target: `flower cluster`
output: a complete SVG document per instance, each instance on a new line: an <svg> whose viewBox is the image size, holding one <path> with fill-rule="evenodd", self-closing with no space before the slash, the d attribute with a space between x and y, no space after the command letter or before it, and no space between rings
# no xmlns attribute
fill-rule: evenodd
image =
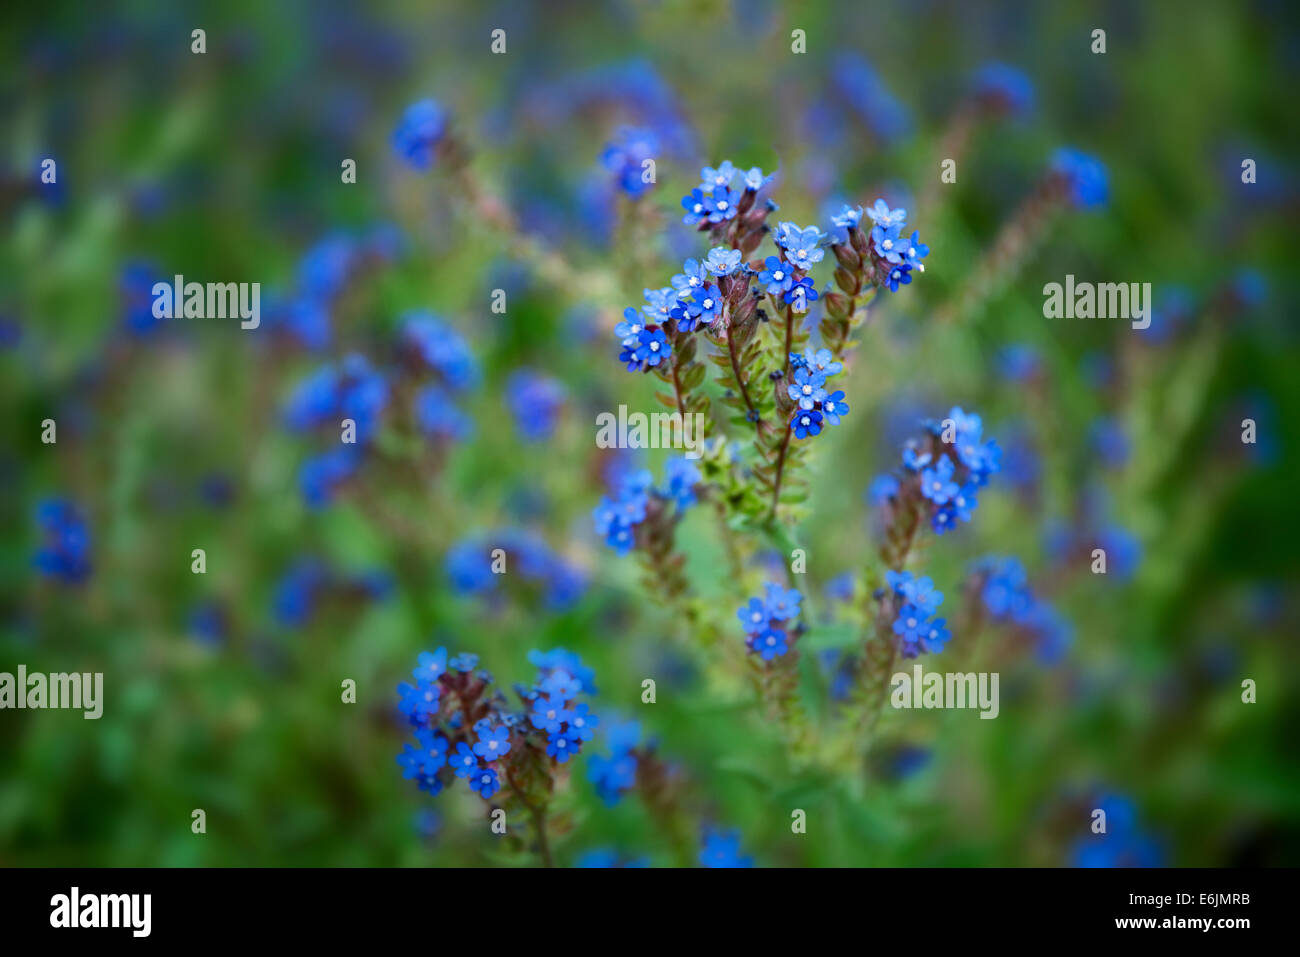
<svg viewBox="0 0 1300 957"><path fill-rule="evenodd" d="M273 617L278 624L288 627L305 625L316 613L323 598L330 597L346 604L367 601L380 601L388 597L393 589L393 578L385 571L378 569L352 574L340 572L321 559L305 557L296 561L274 585L272 601Z"/></svg>
<svg viewBox="0 0 1300 957"><path fill-rule="evenodd" d="M1072 639L1072 631L1069 624L1051 604L1037 597L1028 584L1026 572L1021 562L1013 557L987 556L976 561L972 567L974 584L984 609L995 622L1009 625L1028 640L1042 661L1049 664L1059 661Z"/></svg>
<svg viewBox="0 0 1300 957"><path fill-rule="evenodd" d="M902 478L892 475L878 477L873 484L871 494L872 500L895 506L914 504L926 510L935 533L943 534L960 522L970 522L978 503L976 494L1000 468L1001 452L996 440L983 440L981 418L954 406L945 420L926 422L928 435L923 442L909 441L903 452Z"/></svg>
<svg viewBox="0 0 1300 957"><path fill-rule="evenodd" d="M929 247L920 241L919 232L914 229L909 237L906 233L906 209L892 209L880 198L876 203L864 211L874 224L870 232L870 255L874 263L877 280L892 292L897 292L900 285L911 284L913 271L924 272L922 260L929 255ZM832 220L836 226L846 230L859 224L863 210L845 207L844 211Z"/></svg>
<svg viewBox="0 0 1300 957"><path fill-rule="evenodd" d="M943 593L936 590L930 577L914 578L910 572L886 571L886 581L898 609L893 624L893 632L902 640L901 651L904 658L918 657L922 652L936 654L942 651L951 636L944 619L933 617L944 598Z"/></svg>
<svg viewBox="0 0 1300 957"><path fill-rule="evenodd" d="M399 349L405 367L414 374L430 369L436 374L436 381L425 385L414 394L412 411L418 428L426 437L446 441L462 439L472 433L472 421L455 406L454 396L477 385L480 375L478 364L465 341L456 330L429 312L417 311L404 315L399 335Z"/></svg>
<svg viewBox="0 0 1300 957"><path fill-rule="evenodd" d="M635 721L618 721L610 724L606 732L606 737L610 752L609 757L599 754L592 754L587 763L587 775L598 795L607 806L614 806L636 785L639 763L638 744L640 737L640 724Z"/></svg>
<svg viewBox="0 0 1300 957"><path fill-rule="evenodd" d="M605 495L593 513L596 532L622 556L630 552L637 544L637 528L644 523L666 520L671 509L675 519L696 503L696 487L703 480L699 468L689 458L670 458L665 465L665 479L662 487L654 488L652 474L644 468L622 477L614 499Z"/></svg>
<svg viewBox="0 0 1300 957"><path fill-rule="evenodd" d="M505 529L490 533L480 533L461 541L449 549L444 560L445 573L454 590L465 595L487 595L495 593L502 579L513 579L540 586L545 606L554 610L562 610L572 606L585 593L587 582L586 571L554 551L537 535L526 530Z"/></svg>
<svg viewBox="0 0 1300 957"><path fill-rule="evenodd" d="M802 355L790 354L792 381L787 385L788 397L797 405L790 422L795 438L802 439L820 434L825 425L838 425L849 409L842 390L829 391L826 386L826 380L842 371L842 363L833 360L830 350L823 348L814 353L810 351Z"/></svg>
<svg viewBox="0 0 1300 957"><path fill-rule="evenodd" d="M790 623L799 616L802 594L796 589L785 589L776 583L765 583L765 598L751 598L748 603L737 610L737 615L746 634L746 644L749 651L768 661L786 654L797 638L797 633L791 634Z"/></svg>
<svg viewBox="0 0 1300 957"><path fill-rule="evenodd" d="M91 542L88 525L80 510L68 499L54 498L38 502L35 514L41 534L41 543L33 557L33 565L42 576L73 585L84 581L91 575L90 546Z"/></svg>
<svg viewBox="0 0 1300 957"><path fill-rule="evenodd" d="M291 395L284 413L285 423L293 431L338 429L344 420L352 420L356 432L347 441L302 463L298 475L298 484L304 500L310 507L318 508L330 503L340 486L354 475L360 466L364 450L377 434L380 417L388 403L390 392L389 383L383 374L372 368L367 359L359 354L351 354L340 363L323 366L297 387Z"/></svg>
<svg viewBox="0 0 1300 957"><path fill-rule="evenodd" d="M556 766L566 764L594 734L598 719L578 697L585 692L584 683L561 667L542 667L532 687L515 686L523 708L511 710L502 691L494 689L491 673L477 669L477 656L463 653L449 660L445 647L420 654L410 682L398 684L399 709L414 729L415 745L407 743L397 759L406 779L414 779L420 788L436 795L454 777L465 779L471 790L487 801L508 787L513 795L525 796L541 788L548 794Z"/></svg>

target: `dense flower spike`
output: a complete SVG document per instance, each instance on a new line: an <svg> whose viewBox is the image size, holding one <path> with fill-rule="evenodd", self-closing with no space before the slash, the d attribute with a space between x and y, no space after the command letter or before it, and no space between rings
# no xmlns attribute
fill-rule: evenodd
<svg viewBox="0 0 1300 957"><path fill-rule="evenodd" d="M586 591L588 576L584 569L551 549L543 539L533 532L515 529L504 529L491 532L478 533L461 540L449 549L444 560L444 571L455 592L467 595L494 595L502 586L517 583L540 588L543 604L552 610L564 610L577 602Z"/></svg>
<svg viewBox="0 0 1300 957"><path fill-rule="evenodd" d="M1023 637L1045 663L1052 664L1059 661L1072 640L1072 630L1069 624L1051 604L1037 597L1028 584L1028 576L1021 562L1013 557L987 556L974 563L971 572L973 589L978 596L984 610L993 621L1006 625Z"/></svg>
<svg viewBox="0 0 1300 957"><path fill-rule="evenodd" d="M910 572L891 571L886 571L886 581L896 600L897 614L892 626L893 633L902 641L901 652L904 658L916 658L921 652L936 653L942 651L950 636L945 619L932 617L945 598L942 592L935 590L933 583L928 577L914 578Z"/></svg>
<svg viewBox="0 0 1300 957"><path fill-rule="evenodd" d="M627 554L638 544L636 530L644 522L658 523L664 520L677 521L696 501L695 487L701 482L701 474L697 465L688 458L671 459L665 466L665 482L660 488L654 488L652 474L647 470L641 470L624 477L614 498L604 497L593 513L596 531L608 545L620 554ZM671 519L666 518L671 510Z"/></svg>
<svg viewBox="0 0 1300 957"><path fill-rule="evenodd" d="M604 734L610 753L608 757L598 754L591 755L587 763L588 777L603 802L608 806L616 805L627 792L636 787L639 762L638 744L641 736L640 724L635 721L619 721L611 724Z"/></svg>

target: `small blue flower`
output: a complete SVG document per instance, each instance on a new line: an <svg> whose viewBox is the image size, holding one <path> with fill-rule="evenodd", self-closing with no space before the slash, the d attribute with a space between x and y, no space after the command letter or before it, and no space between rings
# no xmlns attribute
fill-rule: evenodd
<svg viewBox="0 0 1300 957"><path fill-rule="evenodd" d="M812 279L808 276L804 276L793 284L789 290L782 297L785 302L792 305L793 311L797 313L803 313L807 311L809 302L817 300L819 297Z"/></svg>
<svg viewBox="0 0 1300 957"><path fill-rule="evenodd" d="M716 190L710 195L704 197L703 204L709 222L716 224L734 218L738 211L738 198L731 190L721 188Z"/></svg>
<svg viewBox="0 0 1300 957"><path fill-rule="evenodd" d="M413 720L420 720L438 712L441 689L437 683L423 682L413 685L403 682L398 687L400 697L399 710Z"/></svg>
<svg viewBox="0 0 1300 957"><path fill-rule="evenodd" d="M766 604L760 598L751 598L748 603L737 610L737 616L746 632L751 635L757 634L767 627L769 616Z"/></svg>
<svg viewBox="0 0 1300 957"><path fill-rule="evenodd" d="M802 357L802 364L815 371L829 377L840 373L842 369L842 363L835 361L831 350L822 348L813 353L810 349Z"/></svg>
<svg viewBox="0 0 1300 957"><path fill-rule="evenodd" d="M761 169L757 167L751 167L744 175L745 188L751 192L757 192L774 179L773 175L765 175Z"/></svg>
<svg viewBox="0 0 1300 957"><path fill-rule="evenodd" d="M33 557L33 565L40 574L70 584L85 581L91 574L91 565L89 556L90 538L88 526L79 509L70 500L55 498L41 501L36 505L36 522L40 529L42 543Z"/></svg>
<svg viewBox="0 0 1300 957"><path fill-rule="evenodd" d="M710 832L706 834L699 860L701 865L708 868L753 868L753 858L740 854L740 836L738 831L724 832Z"/></svg>
<svg viewBox="0 0 1300 957"><path fill-rule="evenodd" d="M556 733L564 723L569 722L570 714L563 701L558 701L544 694L534 700L530 717L534 726L549 733Z"/></svg>
<svg viewBox="0 0 1300 957"><path fill-rule="evenodd" d="M646 182L644 161L654 159L660 152L659 140L651 130L632 127L621 127L616 133L614 139L606 145L601 155L601 162L605 169L614 174L616 186L633 199L640 197L654 186L654 181Z"/></svg>
<svg viewBox="0 0 1300 957"><path fill-rule="evenodd" d="M687 297L704 288L708 283L708 271L702 263L692 257L684 262L682 273L673 276L670 281L672 287L679 296Z"/></svg>
<svg viewBox="0 0 1300 957"><path fill-rule="evenodd" d="M635 355L638 360L651 367L657 366L672 353L671 346L667 341L665 332L661 329L642 331L639 336Z"/></svg>
<svg viewBox="0 0 1300 957"><path fill-rule="evenodd" d="M491 768L487 768L478 771L471 776L469 782L471 790L480 795L485 800L489 800L500 788L498 776L495 770Z"/></svg>
<svg viewBox="0 0 1300 957"><path fill-rule="evenodd" d="M929 622L927 627L920 639L920 645L927 653L936 654L942 651L946 643L951 637L951 632L946 628L946 619L934 619Z"/></svg>
<svg viewBox="0 0 1300 957"><path fill-rule="evenodd" d="M568 702L574 699L582 690L581 682L575 678L562 668L556 668L541 681L541 691L555 702Z"/></svg>
<svg viewBox="0 0 1300 957"><path fill-rule="evenodd" d="M555 759L559 763L565 763L578 752L581 745L581 739L571 730L556 730L550 732L547 747L547 754Z"/></svg>
<svg viewBox="0 0 1300 957"><path fill-rule="evenodd" d="M917 449L910 443L903 448L902 459L904 467L908 470L914 472L918 471L928 465L931 460L931 456L929 452L918 453Z"/></svg>
<svg viewBox="0 0 1300 957"><path fill-rule="evenodd" d="M507 754L511 749L509 730L505 725L500 725L494 728L484 728L479 733L479 741L473 745L473 752L489 763Z"/></svg>
<svg viewBox="0 0 1300 957"><path fill-rule="evenodd" d="M912 267L906 264L894 266L889 272L886 279L886 284L891 292L897 292L900 284L905 285L910 284L912 280L910 274Z"/></svg>
<svg viewBox="0 0 1300 957"><path fill-rule="evenodd" d="M645 323L641 314L635 309L629 307L624 310L624 320L616 325L615 334L624 345L635 345L639 340L640 333L645 329Z"/></svg>
<svg viewBox="0 0 1300 957"><path fill-rule="evenodd" d="M724 302L720 288L716 285L711 285L702 291L696 294L696 300L689 304L689 314L700 322L711 322L720 317Z"/></svg>
<svg viewBox="0 0 1300 957"><path fill-rule="evenodd" d="M952 504L947 504L936 509L931 518L931 526L937 535L943 535L956 524L956 514Z"/></svg>
<svg viewBox="0 0 1300 957"><path fill-rule="evenodd" d="M599 719L597 715L590 713L588 703L583 702L575 705L571 710L571 716L568 723L570 732L581 742L589 741L594 737L595 729L599 723Z"/></svg>
<svg viewBox="0 0 1300 957"><path fill-rule="evenodd" d="M798 616L802 599L801 593L796 589L786 590L776 583L765 583L765 606L771 619L775 621L787 621Z"/></svg>
<svg viewBox="0 0 1300 957"><path fill-rule="evenodd" d="M806 411L801 409L796 411L791 421L796 438L802 439L820 434L822 430L822 414L817 410Z"/></svg>
<svg viewBox="0 0 1300 957"><path fill-rule="evenodd" d="M982 66L976 73L974 79L975 95L996 109L1014 116L1022 116L1033 110L1035 95L1033 82L1023 71L1000 62L991 62Z"/></svg>
<svg viewBox="0 0 1300 957"><path fill-rule="evenodd" d="M468 778L476 772L479 766L476 757L467 743L462 741L457 744L455 752L449 756L448 763L454 770L457 777Z"/></svg>
<svg viewBox="0 0 1300 957"><path fill-rule="evenodd" d="M446 648L440 647L434 652L421 652L417 657L418 664L412 673L414 678L419 682L435 682L446 671L447 657Z"/></svg>
<svg viewBox="0 0 1300 957"><path fill-rule="evenodd" d="M928 633L928 622L926 614L915 605L908 603L902 606L893 625L894 634L901 636L906 643L918 643L922 635Z"/></svg>
<svg viewBox="0 0 1300 957"><path fill-rule="evenodd" d="M434 99L424 99L413 104L407 108L392 135L392 145L398 156L415 169L423 171L432 168L436 149L446 133L446 111Z"/></svg>
<svg viewBox="0 0 1300 957"><path fill-rule="evenodd" d="M683 457L670 459L665 464L665 487L661 490L665 496L674 500L680 509L688 508L696 503L695 487L702 482L702 475L698 467L689 459Z"/></svg>
<svg viewBox="0 0 1300 957"><path fill-rule="evenodd" d="M884 505L898 494L900 487L898 478L888 472L875 477L867 490L867 498L871 505Z"/></svg>
<svg viewBox="0 0 1300 957"><path fill-rule="evenodd" d="M396 757L396 761L403 769L403 778L407 780L416 778L424 774L425 759L422 752L409 743L404 745L404 752Z"/></svg>
<svg viewBox="0 0 1300 957"><path fill-rule="evenodd" d="M729 188L738 172L730 161L724 161L716 169L712 167L704 167L701 171L701 178L700 189L707 191L716 191Z"/></svg>
<svg viewBox="0 0 1300 957"><path fill-rule="evenodd" d="M432 775L445 766L449 743L445 737L427 728L416 728L415 734L424 763L423 771L427 775Z"/></svg>
<svg viewBox="0 0 1300 957"><path fill-rule="evenodd" d="M681 205L686 211L682 222L687 225L696 225L704 221L708 214L705 204L705 196L700 189L696 188L682 198Z"/></svg>
<svg viewBox="0 0 1300 957"><path fill-rule="evenodd" d="M901 238L901 227L896 225L884 226L877 225L872 229L871 236L873 246L878 256L889 263L898 264L903 262L906 241Z"/></svg>
<svg viewBox="0 0 1300 957"><path fill-rule="evenodd" d="M422 434L434 439L459 440L467 438L473 431L473 423L469 416L457 408L450 394L438 385L429 385L417 391L413 399L413 411L416 423Z"/></svg>
<svg viewBox="0 0 1300 957"><path fill-rule="evenodd" d="M849 411L849 406L844 400L844 393L841 389L826 396L822 401L821 408L827 423L831 425L840 425L841 418Z"/></svg>
<svg viewBox="0 0 1300 957"><path fill-rule="evenodd" d="M722 277L732 274L740 268L741 258L741 253L739 249L732 249L722 246L718 246L709 251L704 264L709 273L718 277Z"/></svg>
<svg viewBox="0 0 1300 957"><path fill-rule="evenodd" d="M809 226L801 229L793 223L784 222L779 224L775 240L778 246L785 250L787 260L796 268L805 269L823 259L825 254L820 244L827 238L816 226Z"/></svg>
<svg viewBox="0 0 1300 957"><path fill-rule="evenodd" d="M838 229L846 230L859 227L864 209L860 206L855 206L844 205L840 212L832 216L832 224Z"/></svg>
<svg viewBox="0 0 1300 957"><path fill-rule="evenodd" d="M891 209L883 199L878 198L874 205L866 209L866 213L877 226L896 226L901 227L906 221L906 209Z"/></svg>
<svg viewBox="0 0 1300 957"><path fill-rule="evenodd" d="M477 654L461 652L449 661L448 665L451 669L459 672L463 674L467 674L475 670L478 666L479 658Z"/></svg>
<svg viewBox="0 0 1300 957"><path fill-rule="evenodd" d="M1051 172L1064 182L1068 198L1077 209L1088 209L1105 205L1109 196L1108 174L1106 166L1095 157L1072 148L1065 147L1057 150L1053 155L1050 166Z"/></svg>
<svg viewBox="0 0 1300 957"><path fill-rule="evenodd" d="M788 649L786 634L783 630L769 627L752 638L752 648L765 662L787 653Z"/></svg>
<svg viewBox="0 0 1300 957"><path fill-rule="evenodd" d="M954 467L952 461L946 456L942 456L934 467L923 469L921 477L921 490L922 496L938 505L946 504L959 492L959 486L953 481Z"/></svg>
<svg viewBox="0 0 1300 957"><path fill-rule="evenodd" d="M677 295L672 287L664 287L660 289L646 289L642 291L647 304L643 312L649 322L662 324L669 318L670 312L676 301Z"/></svg>
<svg viewBox="0 0 1300 957"><path fill-rule="evenodd" d="M777 256L767 256L765 262L764 268L758 272L757 279L767 294L777 296L781 295L789 290L794 280L791 267Z"/></svg>
<svg viewBox="0 0 1300 957"><path fill-rule="evenodd" d="M901 246L905 263L920 272L924 272L924 266L920 261L929 255L929 246L919 241L919 231L913 231L910 240L903 238Z"/></svg>
<svg viewBox="0 0 1300 957"><path fill-rule="evenodd" d="M978 503L976 492L976 485L968 483L952 498L951 507L957 518L964 522L970 522Z"/></svg>
<svg viewBox="0 0 1300 957"><path fill-rule="evenodd" d="M794 375L794 381L787 386L787 393L790 399L798 404L799 408L805 410L812 410L825 398L827 394L824 388L825 376L805 367L798 370Z"/></svg>

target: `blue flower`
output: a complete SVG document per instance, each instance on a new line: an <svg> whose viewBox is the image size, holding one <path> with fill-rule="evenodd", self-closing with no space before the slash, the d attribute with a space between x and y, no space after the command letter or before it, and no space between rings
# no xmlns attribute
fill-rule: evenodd
<svg viewBox="0 0 1300 957"><path fill-rule="evenodd" d="M707 191L716 191L729 188L738 172L730 161L724 161L716 169L712 167L704 167L701 171L701 178L700 189Z"/></svg>
<svg viewBox="0 0 1300 957"><path fill-rule="evenodd" d="M467 778L474 774L479 768L477 758L467 743L462 741L457 744L455 752L449 756L448 763L454 770L457 777Z"/></svg>
<svg viewBox="0 0 1300 957"><path fill-rule="evenodd" d="M716 285L710 285L696 295L696 299L688 305L690 315L701 322L711 322L720 317L724 302L720 288Z"/></svg>
<svg viewBox="0 0 1300 957"><path fill-rule="evenodd" d="M438 712L441 689L437 683L421 682L414 686L404 681L397 687L400 696L399 710L413 720L421 720Z"/></svg>
<svg viewBox="0 0 1300 957"><path fill-rule="evenodd" d="M392 145L398 156L415 169L423 171L430 169L434 161L435 151L446 132L446 112L434 99L424 99L413 104L407 108L392 135Z"/></svg>
<svg viewBox="0 0 1300 957"><path fill-rule="evenodd" d="M695 488L702 482L702 476L698 467L690 460L684 457L668 459L665 465L665 486L662 491L665 496L674 500L681 510L696 504Z"/></svg>
<svg viewBox="0 0 1300 957"><path fill-rule="evenodd" d="M808 411L800 409L794 413L791 422L796 438L801 439L820 434L822 430L822 413L815 410Z"/></svg>
<svg viewBox="0 0 1300 957"><path fill-rule="evenodd" d="M769 627L752 638L752 648L764 661L769 661L776 657L785 655L788 650L786 634L783 630Z"/></svg>
<svg viewBox="0 0 1300 957"><path fill-rule="evenodd" d="M790 399L798 404L799 408L805 410L812 410L825 399L827 394L824 388L825 376L805 367L795 371L794 380L787 388L787 393Z"/></svg>
<svg viewBox="0 0 1300 957"><path fill-rule="evenodd" d="M637 360L651 367L657 366L672 353L671 346L667 341L665 332L661 329L647 330L642 331L639 335L635 356Z"/></svg>
<svg viewBox="0 0 1300 957"><path fill-rule="evenodd" d="M751 167L744 175L745 188L749 191L756 192L772 181L774 177L771 175L765 175L761 169L757 167Z"/></svg>
<svg viewBox="0 0 1300 957"><path fill-rule="evenodd" d="M471 790L480 795L484 800L488 800L498 791L500 786L498 776L494 768L486 768L473 773L469 782Z"/></svg>
<svg viewBox="0 0 1300 957"><path fill-rule="evenodd" d="M802 599L801 593L796 589L786 590L776 583L765 583L765 606L771 619L775 621L787 621L798 616Z"/></svg>
<svg viewBox="0 0 1300 957"><path fill-rule="evenodd" d="M736 195L728 189L722 188L716 190L711 194L704 197L703 204L709 222L716 224L733 218L738 212L737 204L738 200Z"/></svg>
<svg viewBox="0 0 1300 957"><path fill-rule="evenodd" d="M832 225L840 230L856 229L860 224L863 213L863 207L844 205L840 212L831 217Z"/></svg>
<svg viewBox="0 0 1300 957"><path fill-rule="evenodd" d="M685 261L682 273L674 275L669 282L679 296L687 297L704 288L708 283L708 270L697 260L692 258Z"/></svg>
<svg viewBox="0 0 1300 957"><path fill-rule="evenodd" d="M427 728L421 727L416 729L415 734L423 761L423 773L430 775L436 774L440 769L446 765L446 758L449 747L449 742L445 737Z"/></svg>
<svg viewBox="0 0 1300 957"><path fill-rule="evenodd" d="M886 279L886 284L891 292L897 292L899 285L906 285L912 282L910 274L912 267L906 264L893 266L890 270Z"/></svg>
<svg viewBox="0 0 1300 957"><path fill-rule="evenodd" d="M403 778L409 780L424 775L425 758L422 752L408 743L404 745L403 753L396 757L396 761L403 769Z"/></svg>
<svg viewBox="0 0 1300 957"><path fill-rule="evenodd" d="M820 245L827 237L815 226L809 226L802 229L793 223L781 222L778 227L774 241L785 251L787 260L798 269L806 269L824 258L824 250Z"/></svg>
<svg viewBox="0 0 1300 957"><path fill-rule="evenodd" d="M975 95L988 103L995 109L1009 114L1022 116L1032 111L1035 99L1035 90L1032 80L1020 69L998 62L989 62L981 67L974 75Z"/></svg>
<svg viewBox="0 0 1300 957"><path fill-rule="evenodd" d="M682 221L687 225L696 225L704 221L708 214L705 204L705 197L700 189L696 188L682 198L681 205L686 211Z"/></svg>
<svg viewBox="0 0 1300 957"><path fill-rule="evenodd" d="M900 636L905 642L914 644L920 641L923 634L928 633L929 624L925 612L916 605L908 603L902 606L893 625L893 630L895 634Z"/></svg>
<svg viewBox="0 0 1300 957"><path fill-rule="evenodd" d="M601 155L601 163L609 172L614 173L617 187L634 199L639 197L652 188L654 183L645 181L645 161L654 159L660 152L660 144L653 131L632 127L621 127L616 133L614 139L606 145Z"/></svg>
<svg viewBox="0 0 1300 957"><path fill-rule="evenodd" d="M534 726L549 733L557 733L563 724L569 721L570 713L562 700L557 700L545 695L540 695L534 700L530 718Z"/></svg>
<svg viewBox="0 0 1300 957"><path fill-rule="evenodd" d="M816 372L828 377L838 374L842 369L842 363L835 361L832 352L826 348L822 348L813 353L810 349L801 357L803 365Z"/></svg>
<svg viewBox="0 0 1300 957"><path fill-rule="evenodd" d="M927 628L920 638L920 645L926 653L936 654L942 651L946 643L951 637L951 632L946 628L946 619L933 619L929 623Z"/></svg>
<svg viewBox="0 0 1300 957"><path fill-rule="evenodd" d="M932 458L930 452L918 452L914 445L909 444L903 448L902 459L904 467L908 470L914 472L918 471L928 465Z"/></svg>
<svg viewBox="0 0 1300 957"><path fill-rule="evenodd" d="M758 272L757 279L768 295L778 296L789 290L794 280L790 266L778 257L774 256L767 256L764 268Z"/></svg>
<svg viewBox="0 0 1300 957"><path fill-rule="evenodd" d="M741 262L741 253L739 249L732 249L722 246L718 246L709 251L704 264L708 272L713 275L719 277L727 276L738 270Z"/></svg>
<svg viewBox="0 0 1300 957"><path fill-rule="evenodd" d="M509 730L505 725L500 725L494 728L484 728L479 734L479 738L472 749L475 754L487 762L493 761L507 754L511 749Z"/></svg>
<svg viewBox="0 0 1300 957"><path fill-rule="evenodd" d="M878 198L873 206L866 209L866 213L876 226L882 226L886 227L895 226L901 227L906 221L906 209L891 209L883 199Z"/></svg>
<svg viewBox="0 0 1300 957"><path fill-rule="evenodd" d="M41 575L67 583L79 583L85 581L91 573L90 550L90 536L88 526L79 509L70 500L53 498L40 501L36 507L36 521L41 533L41 544L33 557L33 565Z"/></svg>
<svg viewBox="0 0 1300 957"><path fill-rule="evenodd" d="M978 503L976 492L976 485L969 483L960 489L952 499L951 506L955 516L964 522L970 522Z"/></svg>
<svg viewBox="0 0 1300 957"><path fill-rule="evenodd" d="M564 386L557 380L522 368L511 374L506 386L507 400L518 432L525 440L535 442L549 438L555 430L560 411L565 403L567 396Z"/></svg>
<svg viewBox="0 0 1300 957"><path fill-rule="evenodd" d="M924 469L921 474L921 492L924 497L938 505L944 505L958 493L960 487L953 481L954 469L952 461L946 456L942 456L934 467Z"/></svg>
<svg viewBox="0 0 1300 957"><path fill-rule="evenodd" d="M915 270L923 272L925 267L920 261L928 256L930 248L919 240L919 232L914 230L909 240L903 239L901 245L903 252L904 261Z"/></svg>
<svg viewBox="0 0 1300 957"><path fill-rule="evenodd" d="M440 647L434 652L421 652L417 657L418 664L412 673L416 680L422 682L434 682L446 671L447 653L445 647Z"/></svg>
<svg viewBox="0 0 1300 957"><path fill-rule="evenodd" d="M457 331L427 312L417 311L405 314L399 334L401 345L441 375L446 385L454 391L463 391L477 384L480 372L477 363L467 344Z"/></svg>
<svg viewBox="0 0 1300 957"><path fill-rule="evenodd" d="M643 317L636 309L629 307L624 310L624 320L616 325L615 334L625 345L635 345L639 340L639 336L646 326Z"/></svg>
<svg viewBox="0 0 1300 957"><path fill-rule="evenodd" d="M840 424L841 419L849 410L849 406L844 400L844 393L841 389L825 396L821 406L826 422L832 425Z"/></svg>
<svg viewBox="0 0 1300 957"><path fill-rule="evenodd" d="M548 739L547 754L552 757L559 763L565 763L578 752L582 741L575 732L566 729L550 731Z"/></svg>
<svg viewBox="0 0 1300 957"><path fill-rule="evenodd" d="M590 713L588 704L582 702L577 704L572 708L569 723L569 730L578 740L583 742L591 740L599 723L599 719L597 715Z"/></svg>
<svg viewBox="0 0 1300 957"><path fill-rule="evenodd" d="M871 505L883 505L893 498L898 494L900 487L898 478L888 472L875 477L867 490L867 498Z"/></svg>
<svg viewBox="0 0 1300 957"><path fill-rule="evenodd" d="M1072 148L1064 147L1054 152L1050 165L1051 173L1064 181L1067 198L1076 208L1087 209L1105 205L1109 197L1108 173L1105 165L1095 157Z"/></svg>
<svg viewBox="0 0 1300 957"><path fill-rule="evenodd" d="M472 653L462 652L451 659L448 663L448 667L463 674L467 674L473 671L478 665L479 659L478 655Z"/></svg>
<svg viewBox="0 0 1300 957"><path fill-rule="evenodd" d="M872 230L871 235L873 246L878 256L889 263L898 264L903 262L904 241L901 237L901 227L897 225L885 226L876 225Z"/></svg>
<svg viewBox="0 0 1300 957"><path fill-rule="evenodd" d="M740 852L740 836L738 830L724 833L715 831L706 834L699 859L701 865L708 868L749 868L753 866L753 858L749 856L742 856Z"/></svg>
<svg viewBox="0 0 1300 957"><path fill-rule="evenodd" d="M621 799L622 795L635 786L638 763L636 756L630 749L635 745L635 738L639 733L635 721L628 723L634 730L631 743L623 747L616 746L611 733L611 745L613 752L609 758L599 755L592 755L588 761L588 777L595 787L597 793L607 806L613 806Z"/></svg>
<svg viewBox="0 0 1300 957"><path fill-rule="evenodd" d="M582 691L582 683L575 678L562 668L555 668L540 683L541 691L553 701L562 703L572 701Z"/></svg>
<svg viewBox="0 0 1300 957"><path fill-rule="evenodd" d="M751 635L757 634L766 628L769 618L768 610L766 605L760 598L751 598L748 603L737 610L737 616L746 632Z"/></svg>
<svg viewBox="0 0 1300 957"><path fill-rule="evenodd" d="M463 440L473 433L473 423L469 416L457 408L451 395L438 385L429 385L417 391L412 399L412 409L417 426L424 435L434 439Z"/></svg>
<svg viewBox="0 0 1300 957"><path fill-rule="evenodd" d="M792 305L794 313L803 313L807 311L809 301L816 301L819 297L812 279L810 277L804 276L793 284L789 290L782 297L785 302Z"/></svg>
<svg viewBox="0 0 1300 957"><path fill-rule="evenodd" d="M669 318L671 310L676 302L677 297L673 287L664 287L660 289L644 289L643 294L647 304L643 311L649 322L662 324Z"/></svg>

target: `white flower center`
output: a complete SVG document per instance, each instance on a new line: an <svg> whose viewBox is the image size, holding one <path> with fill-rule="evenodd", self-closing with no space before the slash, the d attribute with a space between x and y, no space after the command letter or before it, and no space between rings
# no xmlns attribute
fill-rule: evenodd
<svg viewBox="0 0 1300 957"><path fill-rule="evenodd" d="M706 298L702 304L705 309L712 309L714 304L713 299L711 298Z"/></svg>
<svg viewBox="0 0 1300 957"><path fill-rule="evenodd" d="M892 249L893 245L892 240L886 240L882 243L882 247L886 250Z"/></svg>
<svg viewBox="0 0 1300 957"><path fill-rule="evenodd" d="M659 343L656 341L650 343L650 347L651 351L658 351L659 347Z"/></svg>
<svg viewBox="0 0 1300 957"><path fill-rule="evenodd" d="M773 277L776 281L780 281L784 278L784 274L782 270L778 270L773 273Z"/></svg>
<svg viewBox="0 0 1300 957"><path fill-rule="evenodd" d="M907 622L907 628L915 628L917 623L915 618L909 618Z"/></svg>
<svg viewBox="0 0 1300 957"><path fill-rule="evenodd" d="M717 204L719 211L725 211L728 207L729 204L725 201L721 201Z"/></svg>
<svg viewBox="0 0 1300 957"><path fill-rule="evenodd" d="M803 388L803 393L806 395L810 395L812 392L812 387L806 384Z"/></svg>

